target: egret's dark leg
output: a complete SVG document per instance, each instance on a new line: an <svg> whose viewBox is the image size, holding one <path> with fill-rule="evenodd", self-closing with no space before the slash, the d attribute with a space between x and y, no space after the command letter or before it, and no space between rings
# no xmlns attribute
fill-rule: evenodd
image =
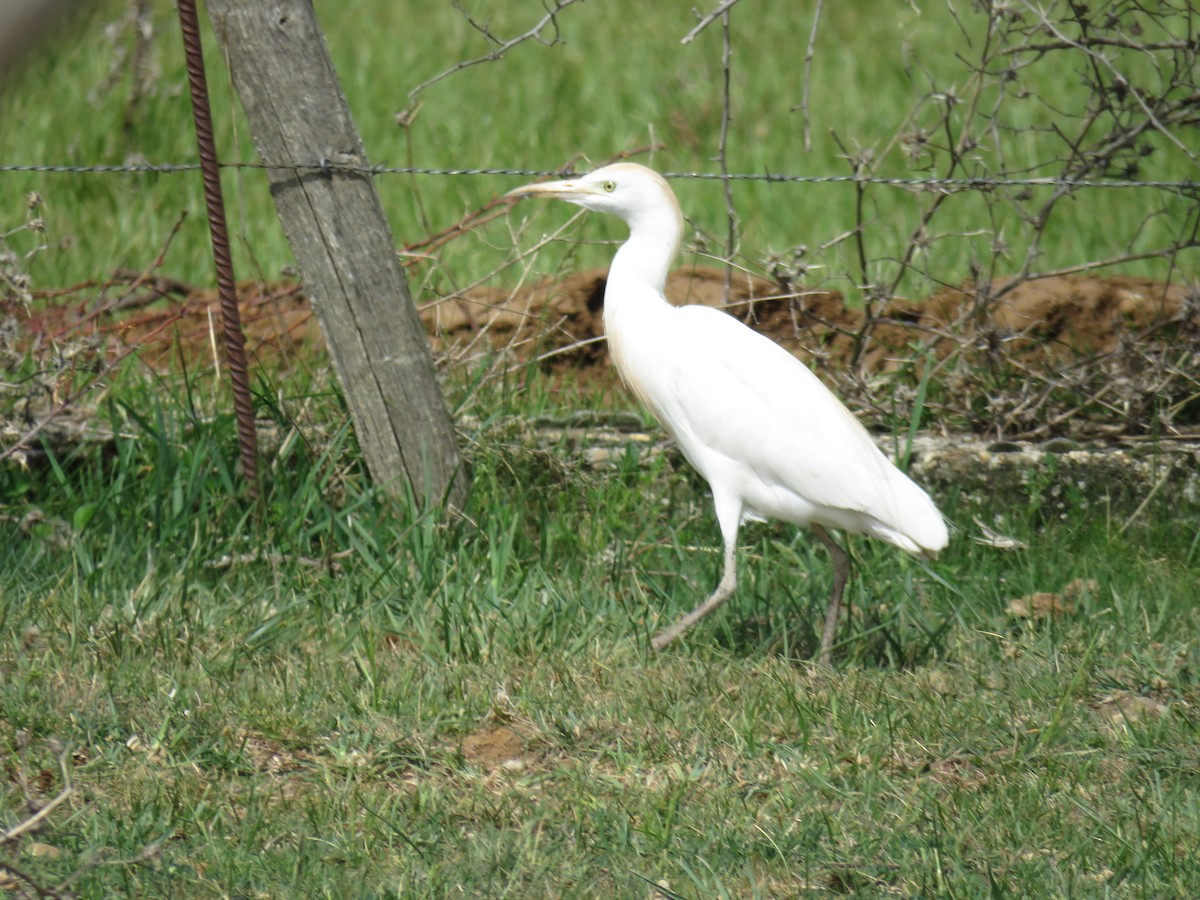
<svg viewBox="0 0 1200 900"><path fill-rule="evenodd" d="M724 559L724 568L720 582L711 595L701 604L652 639L651 646L656 650L660 650L680 636L697 621L727 601L735 591L737 583L736 568L736 526L730 534L725 534Z"/></svg>
<svg viewBox="0 0 1200 900"><path fill-rule="evenodd" d="M838 621L843 592L849 576L850 558L846 551L834 541L822 526L812 525L812 529L831 554L834 567L834 582L826 613L826 618L817 662L823 665L829 665L831 658L831 652Z"/></svg>

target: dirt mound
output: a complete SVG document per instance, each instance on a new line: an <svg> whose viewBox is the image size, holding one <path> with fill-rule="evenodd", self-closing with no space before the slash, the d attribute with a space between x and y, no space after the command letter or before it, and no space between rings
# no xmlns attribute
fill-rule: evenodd
<svg viewBox="0 0 1200 900"><path fill-rule="evenodd" d="M739 274L726 289L724 271L699 267L672 272L666 291L672 302L718 306L766 335L815 368L869 424L887 430L893 423L932 414L940 427L999 437L1104 436L1152 433L1177 434L1200 421L1200 291L1131 277L1068 276L947 288L924 300L895 299L870 312L848 305L838 292L789 290L763 279ZM492 290L463 294L422 312L436 349L453 360L504 350L552 369L591 367L607 354L601 338L605 273L599 269L513 293ZM938 371L931 385L921 382L931 359Z"/></svg>
<svg viewBox="0 0 1200 900"><path fill-rule="evenodd" d="M544 357L552 368L597 364L607 358L607 348L603 341L603 303L607 269L593 269L558 279L546 280L529 289L512 292L497 288L480 288L455 295L422 309L421 316L436 352L458 359L503 349L517 353L521 358ZM734 309L747 308L757 300L778 295L778 287L767 280L740 273L731 280L728 303L725 302L725 272L710 268L696 267L672 271L665 288L669 299L676 304L697 304Z"/></svg>
<svg viewBox="0 0 1200 900"><path fill-rule="evenodd" d="M720 307L804 359L835 367L849 366L860 343L859 359L865 372L889 371L919 343L941 355L966 341L991 345L1007 354L1036 352L1045 359L1061 360L1114 352L1125 337L1169 328L1200 329L1200 293L1180 286L1127 277L1055 276L1008 287L1008 282L994 283L986 293L969 285L940 292L924 300L895 299L877 311L867 331L865 310L847 305L839 292L786 289L770 280L735 272L727 294L725 270L699 266L676 269L669 277L666 294L673 303ZM521 359L543 358L552 369L595 365L607 359L602 322L606 269L592 269L513 291L486 286L421 304L421 316L436 354L455 361L506 351ZM30 338L59 341L108 338L109 355L136 348L143 362L160 369L181 359L197 363L219 351L219 303L215 290L201 290L164 278L148 279L138 294L110 307L93 301L48 304L19 325ZM323 349L323 340L302 287L291 283L264 285L246 282L239 286L239 305L250 351L267 361Z"/></svg>
<svg viewBox="0 0 1200 900"><path fill-rule="evenodd" d="M499 767L516 768L523 762L525 755L525 741L512 729L502 726L493 726L484 728L463 738L461 749L464 759L472 765L485 769L493 769Z"/></svg>
<svg viewBox="0 0 1200 900"><path fill-rule="evenodd" d="M945 290L923 301L894 300L878 311L868 332L865 310L848 306L839 292L787 290L765 279L740 273L733 278L726 301L725 272L714 268L696 267L673 271L667 283L668 298L675 304L691 303L723 308L807 361L845 367L851 363L860 344L859 359L866 372L888 371L912 356L912 345L918 342L941 357L966 340L987 342L1008 353L1035 354L1052 361L1113 352L1125 334L1139 333L1186 320L1200 326L1197 298L1184 288L1143 279L1078 276L1046 278L1009 287L1006 281L989 286L992 299L969 286ZM487 287L451 297L421 312L435 349L457 359L506 348L526 358L539 355L554 367L594 364L608 355L601 338L606 271L598 268L513 293Z"/></svg>
<svg viewBox="0 0 1200 900"><path fill-rule="evenodd" d="M720 307L806 361L870 422L883 426L923 410L946 428L1008 438L1175 432L1200 420L1200 290L1136 278L1076 276L947 288L923 300L894 299L870 312L847 304L838 292L792 289L748 274L735 274L727 288L725 270L696 266L673 271L666 287L671 301ZM0 351L15 360L46 357L45 373L23 401L29 409L55 403L60 383L129 355L157 370L207 368L222 362L217 294L165 279L131 275L128 285L117 282L50 297L31 315L20 309L0 315ZM606 270L595 269L513 290L485 286L421 305L420 314L436 354L448 366L497 355L506 362L535 361L550 372L591 370L614 385L602 331ZM242 284L239 299L248 351L259 363L278 368L309 361L324 345L309 303L298 284ZM931 395L926 397L919 381L929 359L938 361Z"/></svg>

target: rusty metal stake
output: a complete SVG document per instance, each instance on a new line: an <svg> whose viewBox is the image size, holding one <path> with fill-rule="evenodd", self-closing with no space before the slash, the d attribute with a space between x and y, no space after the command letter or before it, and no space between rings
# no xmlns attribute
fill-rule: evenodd
<svg viewBox="0 0 1200 900"><path fill-rule="evenodd" d="M184 44L194 121L201 166L220 301L222 327L232 387L242 470L251 499L258 496L258 460L254 410L250 391L245 349L245 338L241 323L215 144L196 5L195 0L178 0L179 16Z"/></svg>

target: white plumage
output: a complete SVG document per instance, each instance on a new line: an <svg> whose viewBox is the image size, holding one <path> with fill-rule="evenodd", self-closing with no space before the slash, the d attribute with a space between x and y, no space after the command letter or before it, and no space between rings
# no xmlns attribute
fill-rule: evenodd
<svg viewBox="0 0 1200 900"><path fill-rule="evenodd" d="M706 601L653 639L657 649L672 641L698 619L726 601L736 587L735 543L740 523L749 518L776 518L811 527L833 555L835 576L822 637L820 659L828 663L850 559L824 529L831 528L872 535L913 554L933 556L949 542L944 519L930 498L879 451L861 424L806 366L778 345L723 312L704 306L671 306L663 288L682 235L683 218L673 191L657 173L638 164L618 163L572 179L528 185L511 192L510 196L546 196L621 217L631 230L612 262L605 291L604 324L612 358L623 379L678 443L685 456L709 483L725 546L724 572L720 584Z"/></svg>

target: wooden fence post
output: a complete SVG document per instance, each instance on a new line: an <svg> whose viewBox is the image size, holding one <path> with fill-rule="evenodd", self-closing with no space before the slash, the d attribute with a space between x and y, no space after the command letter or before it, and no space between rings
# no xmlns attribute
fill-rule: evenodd
<svg viewBox="0 0 1200 900"><path fill-rule="evenodd" d="M437 383L431 352L395 252L395 244L370 174L337 170L337 165L369 165L317 21L311 0L277 0L247 3L240 0L208 0L207 8L262 161L267 165L271 192L331 354L371 476L395 495L410 489L420 504L461 504L467 487L453 428ZM323 160L334 167L325 171L288 166L310 166Z"/></svg>

